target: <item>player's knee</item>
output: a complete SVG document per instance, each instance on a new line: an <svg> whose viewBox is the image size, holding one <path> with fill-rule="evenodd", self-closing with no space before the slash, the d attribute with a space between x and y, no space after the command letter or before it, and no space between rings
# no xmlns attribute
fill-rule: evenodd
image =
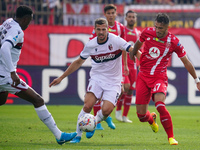
<svg viewBox="0 0 200 150"><path fill-rule="evenodd" d="M93 107L89 105L86 104L85 103L83 108L84 112L89 113L90 113Z"/></svg>
<svg viewBox="0 0 200 150"><path fill-rule="evenodd" d="M43 98L39 95L37 95L35 99L33 101L33 105L36 107L40 107L40 106L44 105L44 101Z"/></svg>
<svg viewBox="0 0 200 150"><path fill-rule="evenodd" d="M128 93L126 92L128 92L130 88L130 84L125 84L124 87L124 92Z"/></svg>

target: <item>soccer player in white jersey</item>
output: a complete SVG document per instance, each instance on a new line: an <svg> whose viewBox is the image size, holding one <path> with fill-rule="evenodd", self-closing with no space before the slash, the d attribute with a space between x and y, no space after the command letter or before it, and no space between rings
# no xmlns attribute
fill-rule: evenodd
<svg viewBox="0 0 200 150"><path fill-rule="evenodd" d="M75 71L84 63L86 59L90 56L92 61L92 67L91 67L89 83L85 96L83 109L81 111L78 116L79 117L86 113L90 113L95 103L101 98L103 102L102 107L97 113L96 118L96 123L105 120L110 114L113 110L116 104L118 98L121 92L122 65L121 54L122 56L122 50L126 51L130 51L134 48L130 44L120 37L108 32L108 24L107 20L103 18L98 18L100 19L95 20L95 31L97 36L88 42L81 53L79 58L72 63L61 76L55 79L51 82L49 86L58 85L64 78L68 76ZM81 140L82 132L79 127L77 122L77 136L70 143L79 143ZM85 133L87 138L91 138L94 134L95 130L94 131ZM140 57L140 52L138 52L137 57Z"/></svg>
<svg viewBox="0 0 200 150"><path fill-rule="evenodd" d="M168 31L169 21L169 15L162 13L158 13L155 20L155 27L149 27L143 30L139 39L134 46L134 50L130 52L130 56L132 59L135 53L136 55L138 50L139 50L143 43L145 43L143 49L142 54L140 60L140 70L137 78L136 87L136 107L138 119L142 122L148 122L155 133L159 132L158 131L158 125L156 122L156 113L150 113L148 109L148 105L151 99L154 101L156 109L159 113L160 117L160 121L167 135L170 145L178 145L178 141L176 141L174 135L173 130L173 126L171 116L165 106L165 102L167 91L168 80L167 73L167 65L172 54L175 52L178 56L184 65L187 70L193 78L199 91L200 91L200 82L195 70L193 66L186 56L186 52L184 48L177 37Z"/></svg>
<svg viewBox="0 0 200 150"><path fill-rule="evenodd" d="M19 77L16 72L17 63L19 59L24 38L24 34L23 30L25 30L28 26L33 17L32 9L27 6L19 6L16 11L16 18L14 19L10 18L5 21L0 27L0 105L5 104L7 99L8 93L11 93L33 104L36 112L41 121L47 126L54 135L56 139L57 143L61 145L68 141L69 141L75 137L77 133L69 133L61 132L58 128L51 114L48 110L41 96L24 82Z"/></svg>

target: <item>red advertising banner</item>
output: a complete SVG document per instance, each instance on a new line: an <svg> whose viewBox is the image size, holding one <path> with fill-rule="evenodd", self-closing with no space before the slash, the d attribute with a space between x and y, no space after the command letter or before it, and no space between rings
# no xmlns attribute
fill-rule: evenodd
<svg viewBox="0 0 200 150"><path fill-rule="evenodd" d="M88 41L91 33L94 27L76 26L41 26L31 25L25 32L25 41L23 46L22 51L21 57L18 65L47 66L66 66L72 62L78 57L84 46ZM185 47L187 54L190 60L191 60L195 67L200 67L200 62L199 64L200 56L200 36L199 38L200 33L200 29L196 29L190 28L187 29L183 28L172 28L168 30L176 35L180 40L181 44ZM183 67L176 55L173 55L170 63L172 67ZM90 61L83 64L86 66L90 66ZM141 30L143 28L138 28Z"/></svg>
<svg viewBox="0 0 200 150"><path fill-rule="evenodd" d="M49 26L31 25L25 30L25 34L24 38L25 38L21 56L18 65L31 65L48 66L50 65L49 61L50 51L49 53L50 47L50 34L54 34L62 36L63 35L72 35L76 37L77 34L86 34L89 36L93 29L93 27L84 27L64 26ZM79 41L81 40L76 40L76 38L72 38L68 41L61 41L57 40L52 42L56 45L54 50L55 52L59 49L57 49L60 45L61 44L67 43L67 45L66 49L68 49L67 54L64 54L65 56L72 57L78 56L84 45Z"/></svg>

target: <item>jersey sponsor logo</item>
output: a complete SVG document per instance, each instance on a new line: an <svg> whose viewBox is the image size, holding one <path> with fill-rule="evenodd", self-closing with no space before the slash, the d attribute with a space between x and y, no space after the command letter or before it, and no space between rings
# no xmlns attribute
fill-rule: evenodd
<svg viewBox="0 0 200 150"><path fill-rule="evenodd" d="M114 29L110 29L110 27L108 31L111 32L116 32L116 30Z"/></svg>
<svg viewBox="0 0 200 150"><path fill-rule="evenodd" d="M165 42L163 41L162 41L159 39L155 37L152 39L158 42L163 43Z"/></svg>
<svg viewBox="0 0 200 150"><path fill-rule="evenodd" d="M91 55L91 58L97 63L105 62L116 59L117 58L121 56L122 52L121 50L117 50L117 51L110 53L103 54L97 55Z"/></svg>
<svg viewBox="0 0 200 150"><path fill-rule="evenodd" d="M149 55L154 58L156 58L160 56L160 50L156 47L151 47L149 50Z"/></svg>
<svg viewBox="0 0 200 150"><path fill-rule="evenodd" d="M130 31L126 34L135 36L137 34L130 32L132 31Z"/></svg>

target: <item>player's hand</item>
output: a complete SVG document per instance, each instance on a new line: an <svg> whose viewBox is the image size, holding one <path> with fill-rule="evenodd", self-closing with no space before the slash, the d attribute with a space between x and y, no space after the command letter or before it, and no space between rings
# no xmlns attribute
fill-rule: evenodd
<svg viewBox="0 0 200 150"><path fill-rule="evenodd" d="M15 87L20 84L20 79L16 72L14 71L12 72L11 73L11 77L13 81L12 86L16 86Z"/></svg>
<svg viewBox="0 0 200 150"><path fill-rule="evenodd" d="M50 83L49 87L51 87L51 86L59 84L62 80L61 78L57 78L55 79Z"/></svg>
<svg viewBox="0 0 200 150"><path fill-rule="evenodd" d="M198 90L200 91L200 82L198 82L197 85Z"/></svg>
<svg viewBox="0 0 200 150"><path fill-rule="evenodd" d="M127 65L125 65L124 68L123 74L126 76L130 75L129 74L129 69Z"/></svg>

